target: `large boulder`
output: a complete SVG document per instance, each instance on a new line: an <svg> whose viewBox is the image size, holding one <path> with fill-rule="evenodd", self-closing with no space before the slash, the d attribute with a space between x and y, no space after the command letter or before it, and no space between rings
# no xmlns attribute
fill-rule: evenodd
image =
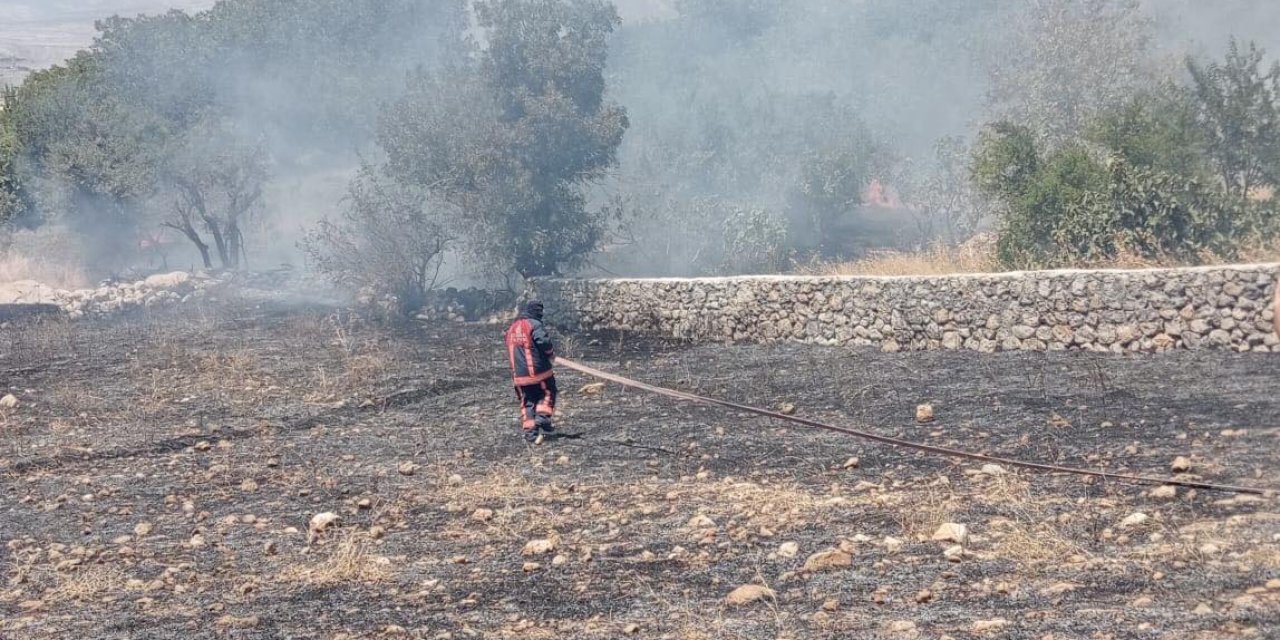
<svg viewBox="0 0 1280 640"><path fill-rule="evenodd" d="M176 271L174 272L152 275L146 278L144 282L147 287L154 289L162 289L171 290L179 288L189 284L192 278L190 273L183 271Z"/></svg>

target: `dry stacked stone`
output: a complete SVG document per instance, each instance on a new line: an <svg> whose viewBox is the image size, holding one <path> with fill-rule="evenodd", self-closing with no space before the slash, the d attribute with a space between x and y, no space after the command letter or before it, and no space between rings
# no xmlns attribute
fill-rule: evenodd
<svg viewBox="0 0 1280 640"><path fill-rule="evenodd" d="M1280 353L1280 339L1274 331L1272 301L1280 264L1178 269L1025 272L934 277L825 277L771 276L683 279L536 280L533 293L545 301L551 322L566 329L624 331L705 342L744 343L796 342L836 346L873 347L885 350L963 349L986 352L1014 350L1080 350L1118 352L1155 352L1179 348Z"/></svg>

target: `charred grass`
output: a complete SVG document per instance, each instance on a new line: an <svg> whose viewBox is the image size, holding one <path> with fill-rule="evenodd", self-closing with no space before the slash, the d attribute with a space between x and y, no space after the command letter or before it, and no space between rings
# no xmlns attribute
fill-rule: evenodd
<svg viewBox="0 0 1280 640"><path fill-rule="evenodd" d="M12 326L0 335L0 391L19 396L19 406L0 415L0 638L311 638L436 637L605 638L1185 638L1272 637L1280 626L1280 510L1274 496L1243 497L1188 490L1157 498L1148 487L976 467L644 395L562 374L564 437L531 449L518 439L497 327L486 325L382 326L326 309L229 306L103 321ZM1264 355L1192 353L1120 358L1085 354L899 354L792 347L693 347L642 342L622 336L576 336L573 354L647 381L766 406L791 401L803 415L937 444L1056 463L1164 475L1176 455L1192 459L1191 477L1241 484L1279 486L1280 361ZM933 535L944 522L968 526L961 554L949 559ZM767 587L772 595L739 607L724 596L744 583ZM806 570L810 555L847 553L849 564ZM938 420L917 426L914 407L933 402ZM313 516L327 511L341 520L310 532Z"/></svg>

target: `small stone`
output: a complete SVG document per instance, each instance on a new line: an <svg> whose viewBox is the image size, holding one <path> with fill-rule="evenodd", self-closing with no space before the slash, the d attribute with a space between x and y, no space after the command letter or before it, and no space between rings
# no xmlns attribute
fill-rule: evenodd
<svg viewBox="0 0 1280 640"><path fill-rule="evenodd" d="M491 509L483 508L479 508L474 511L471 516L471 520L478 522L488 522L494 517L494 513Z"/></svg>
<svg viewBox="0 0 1280 640"><path fill-rule="evenodd" d="M1213 613L1212 607L1207 603L1200 603L1193 611L1194 614L1199 615L1209 615Z"/></svg>
<svg viewBox="0 0 1280 640"><path fill-rule="evenodd" d="M206 441L198 441L193 447L198 451L209 451L211 448L211 444Z"/></svg>
<svg viewBox="0 0 1280 640"><path fill-rule="evenodd" d="M793 558L797 556L799 551L799 547L798 543L791 541L785 542L780 545L777 552L780 557L787 558Z"/></svg>
<svg viewBox="0 0 1280 640"><path fill-rule="evenodd" d="M691 529L702 529L715 528L716 524L713 520L705 515L699 515L694 517L688 522L687 527Z"/></svg>
<svg viewBox="0 0 1280 640"><path fill-rule="evenodd" d="M1150 518L1147 514L1140 512L1135 512L1122 520L1120 524L1121 528L1132 528L1139 527L1146 523Z"/></svg>
<svg viewBox="0 0 1280 640"><path fill-rule="evenodd" d="M376 540L382 539L385 535L386 531L385 528L379 525L375 525L369 528L369 535L371 539Z"/></svg>
<svg viewBox="0 0 1280 640"><path fill-rule="evenodd" d="M531 573L537 571L541 568L540 564L536 562L526 562L523 566L523 571L526 573Z"/></svg>
<svg viewBox="0 0 1280 640"><path fill-rule="evenodd" d="M986 464L981 467L981 473L992 477L1002 476L1006 473L1005 469L1000 465L996 464Z"/></svg>
<svg viewBox="0 0 1280 640"><path fill-rule="evenodd" d="M931 601L933 598L933 592L928 589L923 589L916 593L915 600L918 603L925 603Z"/></svg>
<svg viewBox="0 0 1280 640"><path fill-rule="evenodd" d="M407 635L408 631L403 627L394 624L390 624L385 627L382 634L389 636L400 636Z"/></svg>
<svg viewBox="0 0 1280 640"><path fill-rule="evenodd" d="M367 509L371 508L372 504L371 499L366 497L358 500L356 504L359 509Z"/></svg>
<svg viewBox="0 0 1280 640"><path fill-rule="evenodd" d="M1147 596L1141 596L1132 601L1131 606L1138 608L1144 608L1152 606L1154 601L1151 597Z"/></svg>
<svg viewBox="0 0 1280 640"><path fill-rule="evenodd" d="M1178 491L1177 487L1173 485L1161 485L1163 486L1157 487L1149 492L1150 497L1158 499L1172 499L1177 497Z"/></svg>
<svg viewBox="0 0 1280 640"><path fill-rule="evenodd" d="M843 465L843 469L857 469L859 466L859 457L850 457Z"/></svg>
<svg viewBox="0 0 1280 640"><path fill-rule="evenodd" d="M905 541L891 536L884 537L883 543L886 549L890 553L896 553L901 550L901 549Z"/></svg>
<svg viewBox="0 0 1280 640"><path fill-rule="evenodd" d="M1192 467L1192 463L1189 458L1182 456L1177 456L1171 464L1171 470L1175 473L1185 473L1190 471Z"/></svg>
<svg viewBox="0 0 1280 640"><path fill-rule="evenodd" d="M803 571L810 572L816 572L836 568L852 566L852 557L848 552L837 550L831 550L816 553L810 556L804 564Z"/></svg>
<svg viewBox="0 0 1280 640"><path fill-rule="evenodd" d="M1008 620L1002 619L993 619L989 620L976 620L972 625L972 631L975 633L989 633L1002 630L1010 624Z"/></svg>
<svg viewBox="0 0 1280 640"><path fill-rule="evenodd" d="M413 476L419 467L415 463L407 461L400 464L397 468L398 474L405 476Z"/></svg>
<svg viewBox="0 0 1280 640"><path fill-rule="evenodd" d="M134 535L140 538L150 534L153 530L153 525L149 522L140 522L134 526Z"/></svg>
<svg viewBox="0 0 1280 640"><path fill-rule="evenodd" d="M783 415L790 416L795 414L797 409L796 405L792 403L788 402L783 402L778 405L778 412Z"/></svg>
<svg viewBox="0 0 1280 640"><path fill-rule="evenodd" d="M310 542L331 527L341 522L341 518L338 514L331 512L325 512L314 515L309 523L308 530L308 542Z"/></svg>
<svg viewBox="0 0 1280 640"><path fill-rule="evenodd" d="M623 630L626 635L632 635L637 634L640 630L640 626L635 623L631 623L626 625Z"/></svg>
<svg viewBox="0 0 1280 640"><path fill-rule="evenodd" d="M963 524L953 523L943 523L935 532L932 536L932 541L947 542L953 542L959 544L966 543L968 534L967 526Z"/></svg>
<svg viewBox="0 0 1280 640"><path fill-rule="evenodd" d="M238 617L229 615L222 615L216 622L217 626L225 628L236 629L249 629L257 627L260 621L257 616Z"/></svg>
<svg viewBox="0 0 1280 640"><path fill-rule="evenodd" d="M581 387L579 393L582 395L597 395L603 393L605 389L605 383L601 382L596 382L594 383L590 383Z"/></svg>
<svg viewBox="0 0 1280 640"><path fill-rule="evenodd" d="M270 556L278 554L278 544L274 541L267 541L263 546L263 554Z"/></svg>
<svg viewBox="0 0 1280 640"><path fill-rule="evenodd" d="M568 562L568 558L563 554L558 554L553 558L551 563L553 567L559 567L564 565Z"/></svg>
<svg viewBox="0 0 1280 640"><path fill-rule="evenodd" d="M932 422L935 420L934 408L932 404L919 404L916 409L916 422L920 424L924 424Z"/></svg>
<svg viewBox="0 0 1280 640"><path fill-rule="evenodd" d="M906 620L898 620L896 621L892 621L889 625L889 630L894 633L913 633L918 629L914 622Z"/></svg>
<svg viewBox="0 0 1280 640"><path fill-rule="evenodd" d="M190 538L188 543L190 547L195 548L200 548L205 546L206 542L204 536L198 533Z"/></svg>
<svg viewBox="0 0 1280 640"><path fill-rule="evenodd" d="M449 485L453 486L457 486L463 484L463 479L461 475L457 474L453 474L449 476L447 481Z"/></svg>
<svg viewBox="0 0 1280 640"><path fill-rule="evenodd" d="M943 555L948 561L955 562L959 562L964 558L965 551L962 545L954 545L944 550Z"/></svg>
<svg viewBox="0 0 1280 640"><path fill-rule="evenodd" d="M252 492L256 491L259 487L258 483L252 479L246 479L242 481L240 486L241 490L247 492Z"/></svg>
<svg viewBox="0 0 1280 640"><path fill-rule="evenodd" d="M775 595L774 591L764 586L752 584L746 584L738 587L729 593L725 598L725 604L732 606L742 606L766 599L774 599Z"/></svg>
<svg viewBox="0 0 1280 640"><path fill-rule="evenodd" d="M17 397L12 394L5 394L0 400L0 408L11 409L16 408L19 404Z"/></svg>
<svg viewBox="0 0 1280 640"><path fill-rule="evenodd" d="M522 551L522 555L528 556L535 555L542 555L554 551L558 548L559 540L558 536L553 535L547 538L531 540L527 542Z"/></svg>

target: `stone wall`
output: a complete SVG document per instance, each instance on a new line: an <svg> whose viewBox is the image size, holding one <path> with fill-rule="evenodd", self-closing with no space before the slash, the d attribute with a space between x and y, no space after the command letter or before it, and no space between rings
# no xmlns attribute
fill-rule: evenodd
<svg viewBox="0 0 1280 640"><path fill-rule="evenodd" d="M706 342L761 343L788 341L829 345L877 347L887 351L911 349L1030 350L1160 351L1176 348L1207 348L1280 353L1280 340L1273 328L1273 300L1280 264L1156 270L1110 271L1056 271L922 277L826 277L770 276L688 279L536 280L533 292L546 303L549 322L566 330L620 330Z"/></svg>

